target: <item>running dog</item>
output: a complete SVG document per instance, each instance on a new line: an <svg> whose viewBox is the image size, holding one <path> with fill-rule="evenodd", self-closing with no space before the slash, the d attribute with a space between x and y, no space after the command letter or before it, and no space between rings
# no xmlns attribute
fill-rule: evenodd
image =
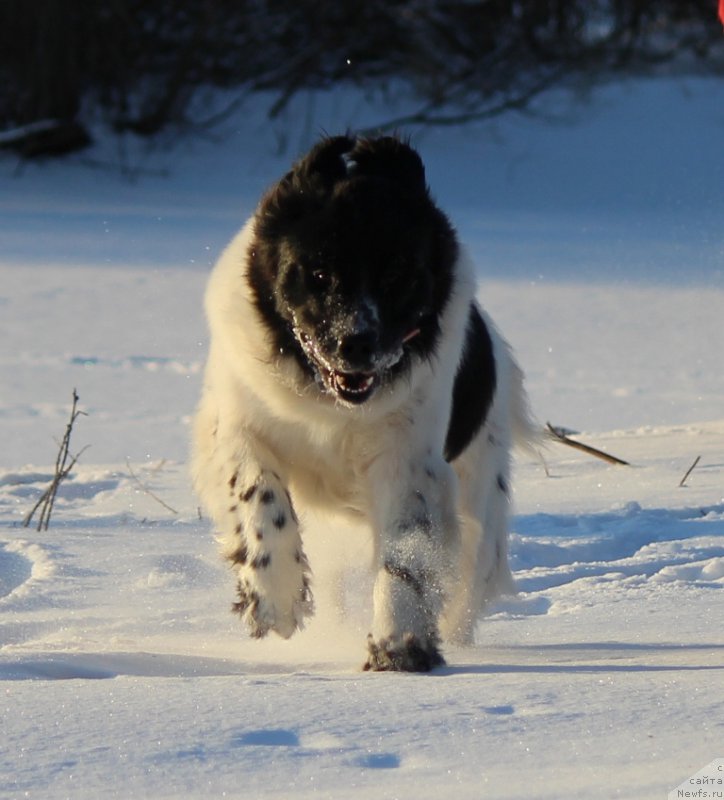
<svg viewBox="0 0 724 800"><path fill-rule="evenodd" d="M323 139L264 195L256 211L222 255L211 276L205 300L211 341L202 398L195 421L192 467L195 485L217 528L223 553L236 573L238 597L233 607L256 638L273 632L289 638L314 611L308 564L296 509L315 507L364 520L373 530L375 545L373 613L365 670L427 671L443 663L441 641L470 642L478 615L491 598L514 589L507 553L512 438L530 433L522 376L508 347L475 299L475 272L448 219L431 198L422 161L413 147L395 137L365 138L342 136Z"/></svg>

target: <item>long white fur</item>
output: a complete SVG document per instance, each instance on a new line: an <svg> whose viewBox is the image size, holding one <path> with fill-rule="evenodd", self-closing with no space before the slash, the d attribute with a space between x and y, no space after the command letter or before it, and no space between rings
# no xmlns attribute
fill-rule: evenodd
<svg viewBox="0 0 724 800"><path fill-rule="evenodd" d="M229 245L212 272L205 298L211 337L203 394L195 421L192 466L196 489L217 527L223 553L230 559L240 546L240 529L247 545L246 563L234 565L241 583L258 598L257 608L244 614L257 636L272 630L288 638L313 611L299 526L292 503L302 510L308 505L366 520L374 532L376 571L372 640L394 645L414 637L417 641L434 643L438 626L448 641L470 642L479 612L494 595L514 589L507 556L511 448L514 431L530 432L521 375L507 345L488 318L484 317L494 344L497 380L495 397L486 422L464 453L451 465L442 456L451 407L453 383L461 354L475 285L471 262L463 252L455 267L452 292L441 321L441 336L436 357L415 363L410 376L378 391L368 402L353 408L338 404L313 386L302 390L301 372L292 360L272 351L269 334L259 318L246 277L253 232L253 218ZM400 579L394 571L424 577L423 585ZM253 559L268 554L268 567L254 568ZM253 484L258 488L247 502L240 496ZM263 505L259 499L263 490L275 499ZM285 525L274 525L283 516Z"/></svg>

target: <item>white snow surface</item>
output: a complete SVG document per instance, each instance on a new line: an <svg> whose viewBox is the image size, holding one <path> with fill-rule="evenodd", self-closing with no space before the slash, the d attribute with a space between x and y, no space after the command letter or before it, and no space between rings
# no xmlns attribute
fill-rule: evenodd
<svg viewBox="0 0 724 800"><path fill-rule="evenodd" d="M575 429L582 440L632 463L617 467L558 444L517 458L511 555L519 594L502 600L479 624L474 648L446 650L448 666L427 676L361 673L370 608L369 544L364 533L325 519L304 520L319 612L306 631L290 640L251 641L230 612L234 580L218 556L208 520L200 518L187 473L189 422L199 391L207 338L200 302L209 265L267 186L317 131L368 123L389 111L344 94L321 95L296 104L272 127L257 107L247 107L219 140L150 152L129 141L125 163L140 169L133 180L97 163L114 159L112 144L100 143L89 156L21 168L5 156L0 170L0 798L440 798L660 798L724 753L724 155L724 86L701 78L609 87L561 122L510 117L487 126L412 134L427 162L429 182L480 264L480 298L517 350L538 419ZM74 427L71 451L86 449L60 490L48 532L22 527L22 520L49 482L75 387L84 413ZM277 154L273 142L287 138L294 153ZM679 481L698 455L700 460L682 487Z"/></svg>

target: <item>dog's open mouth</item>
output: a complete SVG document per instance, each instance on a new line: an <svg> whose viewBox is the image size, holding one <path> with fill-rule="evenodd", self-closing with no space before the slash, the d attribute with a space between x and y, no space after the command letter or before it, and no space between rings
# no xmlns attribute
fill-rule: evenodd
<svg viewBox="0 0 724 800"><path fill-rule="evenodd" d="M329 384L337 396L349 403L359 404L367 400L375 390L377 383L377 377L375 373L348 373L336 371L329 372Z"/></svg>
<svg viewBox="0 0 724 800"><path fill-rule="evenodd" d="M317 372L319 380L326 390L341 400L354 405L360 405L370 398L377 388L380 380L379 372L349 372L337 369L322 354L313 339L305 333L297 330L296 335L309 360L314 366Z"/></svg>

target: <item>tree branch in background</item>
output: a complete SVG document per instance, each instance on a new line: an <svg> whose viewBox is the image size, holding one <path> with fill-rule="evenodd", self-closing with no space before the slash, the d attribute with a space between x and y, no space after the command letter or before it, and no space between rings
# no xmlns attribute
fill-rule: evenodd
<svg viewBox="0 0 724 800"><path fill-rule="evenodd" d="M113 133L146 136L193 134L215 123L219 101L231 108L248 95L264 91L271 118L279 115L299 92L346 86L369 92L405 91L408 113L377 126L387 130L405 125L447 126L488 119L503 112L530 110L539 94L559 86L574 96L618 77L658 75L663 73L724 75L724 44L714 0L596 0L555 0L351 0L325 4L314 0L161 0L155 3L127 0L88 3L84 0L4 0L0 4L0 147L27 159L63 155L88 145L100 122Z"/></svg>
<svg viewBox="0 0 724 800"><path fill-rule="evenodd" d="M29 527L37 509L41 509L40 515L36 530L39 531L48 529L58 489L62 481L67 477L81 455L88 447L83 448L76 456L70 455L70 440L76 418L86 413L76 409L79 398L74 388L73 393L73 402L69 421L57 455L54 474L52 481L33 508L26 516L23 523L23 527Z"/></svg>
<svg viewBox="0 0 724 800"><path fill-rule="evenodd" d="M629 462L618 458L591 446L571 439L559 428L553 427L550 423L546 423L546 429L551 438L561 443L603 460L610 464L630 466Z"/></svg>

